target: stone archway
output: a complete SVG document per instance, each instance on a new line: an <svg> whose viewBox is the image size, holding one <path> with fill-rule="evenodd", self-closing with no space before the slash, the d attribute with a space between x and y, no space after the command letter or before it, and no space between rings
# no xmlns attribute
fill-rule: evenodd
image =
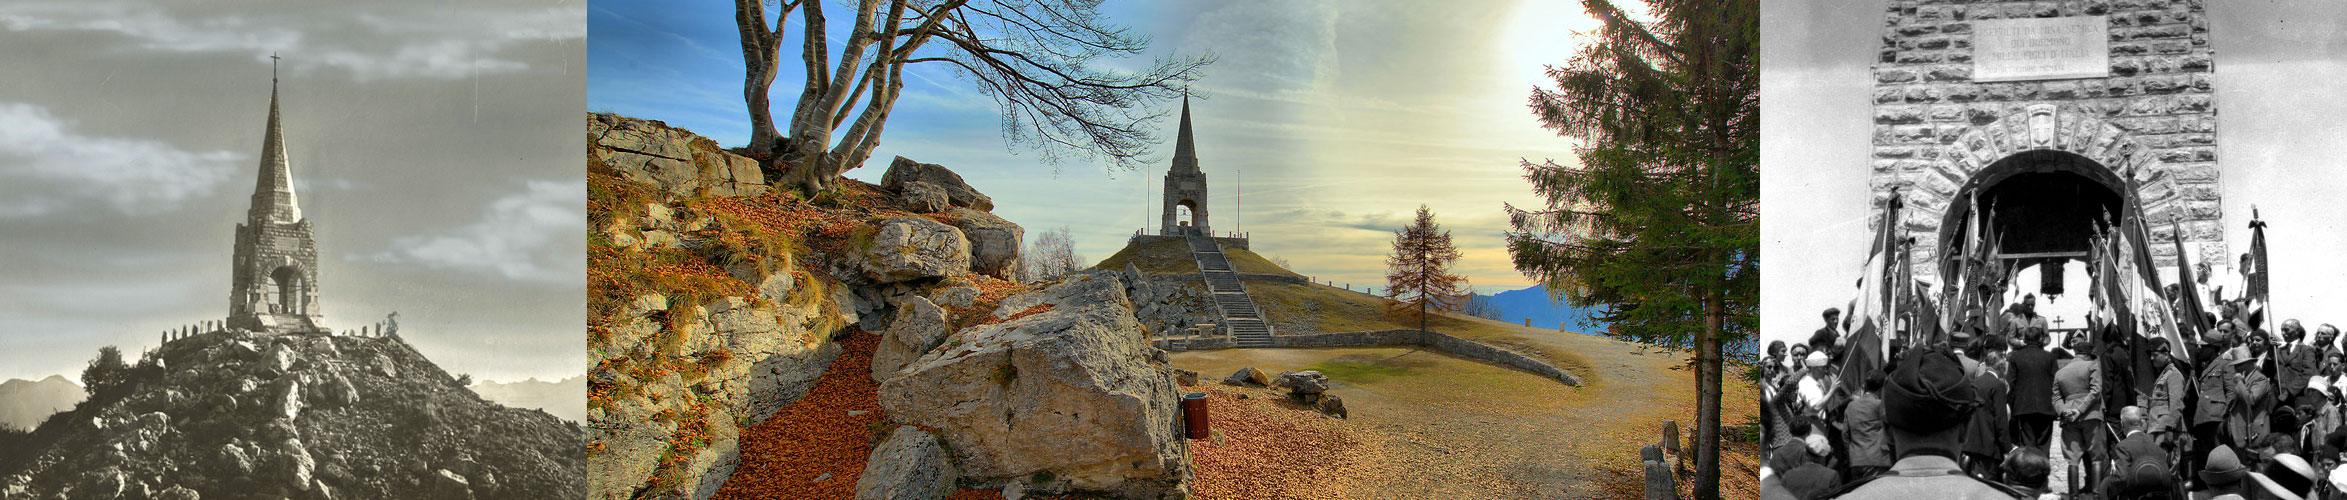
<svg viewBox="0 0 2347 500"><path fill-rule="evenodd" d="M1205 215L1203 204L1194 199L1184 198L1177 201L1175 205L1174 224L1186 231L1196 232L1203 234Z"/></svg>
<svg viewBox="0 0 2347 500"><path fill-rule="evenodd" d="M269 281L275 287L264 290L264 294L274 294L278 314L302 315L306 314L307 306L304 293L306 280L301 270L292 266L281 266L271 272Z"/></svg>
<svg viewBox="0 0 2347 500"><path fill-rule="evenodd" d="M2164 241L2172 232L2164 222L2182 205L2174 176L2159 166L2165 161L2152 154L2135 134L2105 121L2100 112L2071 104L2038 104L2011 108L2005 113L1956 130L1952 137L1942 136L1938 146L1899 151L1894 159L1878 152L1877 169L1896 171L1896 178L1877 177L1875 206L1879 206L1892 189L1897 189L1906 202L1898 226L1916 239L1912 256L1916 278L1938 283L1944 255L1956 244L1975 194L2048 183L2107 189L2123 210L2130 195L2140 202L2156 241ZM2151 245L2158 266L2172 266L2175 257L2171 246ZM2222 242L2194 235L2186 238L2214 245L2213 253L2223 255ZM2205 213L2195 209L2192 219L2215 219L2213 203Z"/></svg>

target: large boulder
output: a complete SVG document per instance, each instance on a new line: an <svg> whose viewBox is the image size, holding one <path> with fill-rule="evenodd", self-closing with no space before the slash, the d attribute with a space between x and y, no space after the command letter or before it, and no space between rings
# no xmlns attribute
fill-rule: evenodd
<svg viewBox="0 0 2347 500"><path fill-rule="evenodd" d="M950 206L971 208L981 211L991 211L993 207L991 199L967 184L961 176L940 165L922 163L901 156L894 158L889 169L884 173L881 184L883 189L893 192L903 192L908 182L927 182L945 191Z"/></svg>
<svg viewBox="0 0 2347 500"><path fill-rule="evenodd" d="M948 219L955 221L951 224L960 229L971 244L971 267L973 271L1003 279L1016 281L1019 270L1023 233L1023 227L987 212L961 208L950 211Z"/></svg>
<svg viewBox="0 0 2347 500"><path fill-rule="evenodd" d="M767 187L757 161L721 150L713 142L684 130L670 127L663 123L609 114L589 114L587 140L603 162L623 179L647 185L678 196L690 196L705 188L711 196L753 196L763 193Z"/></svg>
<svg viewBox="0 0 2347 500"><path fill-rule="evenodd" d="M918 279L963 275L970 268L970 244L961 231L953 227L927 218L911 217L898 217L881 221L870 245L859 252L861 268L867 277L881 283L893 283Z"/></svg>
<svg viewBox="0 0 2347 500"><path fill-rule="evenodd" d="M900 198L901 202L907 209L916 213L931 213L943 211L951 207L949 196L944 189L934 184L923 181L912 181L904 184Z"/></svg>
<svg viewBox="0 0 2347 500"><path fill-rule="evenodd" d="M1305 395L1317 395L1326 392L1328 377L1315 370L1307 370L1303 371L1282 373L1275 381L1274 386L1288 388L1292 394Z"/></svg>
<svg viewBox="0 0 2347 500"><path fill-rule="evenodd" d="M856 500L943 500L954 491L958 475L951 461L934 436L913 426L899 426L880 444L873 449L862 474L856 484Z"/></svg>
<svg viewBox="0 0 2347 500"><path fill-rule="evenodd" d="M1225 385L1244 386L1248 385L1261 386L1268 386L1271 382L1269 375L1262 371L1252 367L1245 367L1222 380Z"/></svg>
<svg viewBox="0 0 2347 500"><path fill-rule="evenodd" d="M879 400L893 418L940 431L964 475L988 481L1046 473L1066 487L1132 498L1157 496L1178 489L1189 468L1188 449L1176 430L1178 390L1169 369L1149 362L1153 349L1134 320L1121 283L1111 274L1073 277L1045 289L1006 298L992 318L1019 317L957 332L958 345L929 352L880 385Z"/></svg>
<svg viewBox="0 0 2347 500"><path fill-rule="evenodd" d="M885 381L906 365L943 343L952 330L946 311L925 298L911 295L898 304L896 317L884 334L874 354L871 369L873 380Z"/></svg>

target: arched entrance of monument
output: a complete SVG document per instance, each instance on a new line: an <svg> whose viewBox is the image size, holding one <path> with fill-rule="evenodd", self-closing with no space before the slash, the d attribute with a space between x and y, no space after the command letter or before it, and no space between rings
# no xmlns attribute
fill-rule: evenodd
<svg viewBox="0 0 2347 500"><path fill-rule="evenodd" d="M2076 264L2089 255L2092 236L2102 233L2126 214L2125 181L2115 172L2100 163L2075 153L2053 150L2031 150L2010 155L1977 172L1949 200L1939 232L1940 275L1946 284L1963 271L1972 218L1985 216L1981 226L1996 231L1998 247L1990 250L1987 265L2011 265L2018 275L2035 276L2040 289L2012 291L2050 296L2039 300L2042 314L2052 296L2086 292L2068 289L2063 282L2077 283L2076 277L2065 275L2084 269Z"/></svg>
<svg viewBox="0 0 2347 500"><path fill-rule="evenodd" d="M301 314L305 313L302 301L302 276L299 270L291 266L282 266L273 271L270 280L275 287L268 292L275 294L276 312L282 314Z"/></svg>
<svg viewBox="0 0 2347 500"><path fill-rule="evenodd" d="M1184 199L1177 203L1175 215L1177 227L1183 227L1187 231L1195 231L1197 208L1197 204L1194 200Z"/></svg>

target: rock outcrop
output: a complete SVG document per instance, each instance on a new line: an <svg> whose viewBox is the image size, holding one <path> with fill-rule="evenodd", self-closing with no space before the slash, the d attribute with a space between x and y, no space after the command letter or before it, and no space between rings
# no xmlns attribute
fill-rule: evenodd
<svg viewBox="0 0 2347 500"><path fill-rule="evenodd" d="M597 158L624 179L652 186L679 196L691 196L704 189L712 196L756 196L768 189L757 161L722 150L712 141L658 122L605 114L590 114L588 122L588 138Z"/></svg>
<svg viewBox="0 0 2347 500"><path fill-rule="evenodd" d="M875 381L886 381L907 364L939 346L953 330L946 311L922 297L912 296L899 303L896 318L884 334L873 358L872 376Z"/></svg>
<svg viewBox="0 0 2347 500"><path fill-rule="evenodd" d="M1128 262L1120 276L1128 286L1128 292L1138 319L1151 334L1190 334L1191 327L1212 321L1221 315L1214 305L1210 294L1195 275L1183 274L1154 275L1141 272L1138 267Z"/></svg>
<svg viewBox="0 0 2347 500"><path fill-rule="evenodd" d="M707 498L726 482L738 461L742 427L764 421L805 394L842 350L832 337L857 319L857 310L868 309L826 266L803 267L793 243L755 234L769 228L703 200L702 196L747 196L763 192L755 162L717 149L712 141L650 121L596 114L589 120L591 218L610 246L589 253L599 267L635 265L644 253L665 252L669 259L682 254L709 266L686 276L637 276L591 284L587 424L591 428L587 459L595 473L584 477L588 498ZM721 164L729 168L688 171L680 160ZM931 231L956 232L952 227L928 220Z"/></svg>
<svg viewBox="0 0 2347 500"><path fill-rule="evenodd" d="M30 460L0 464L0 498L455 498L512 499L584 496L585 430L541 411L508 408L482 400L397 337L274 336L233 329L175 340L150 352L131 368L119 388L86 402L35 431L37 449L9 450Z"/></svg>
<svg viewBox="0 0 2347 500"><path fill-rule="evenodd" d="M867 278L880 283L892 283L920 279L962 275L970 270L970 243L959 229L934 220L917 217L898 217L882 221L870 244L862 249L858 255L861 268Z"/></svg>
<svg viewBox="0 0 2347 500"><path fill-rule="evenodd" d="M934 436L913 426L898 426L885 441L874 448L856 485L856 500L936 500L945 498L954 491L958 475L951 461Z"/></svg>
<svg viewBox="0 0 2347 500"><path fill-rule="evenodd" d="M1023 229L1018 225L989 213L965 208L957 208L948 212L948 218L956 228L961 231L970 244L971 261L970 266L972 271L1007 280L1018 280L1023 236Z"/></svg>
<svg viewBox="0 0 2347 500"><path fill-rule="evenodd" d="M1188 446L1176 432L1178 390L1169 369L1150 360L1158 353L1141 334L1120 280L1108 272L1074 276L1041 290L1007 297L989 317L1002 321L958 331L947 346L928 352L880 386L879 400L895 419L939 430L963 475L988 481L1047 474L1058 486L1131 498L1150 498L1180 490L1188 474Z"/></svg>
<svg viewBox="0 0 2347 500"><path fill-rule="evenodd" d="M944 167L934 164L925 164L899 156L893 160L888 170L884 173L881 185L882 189L893 192L904 192L907 184L914 182L925 182L943 190L951 206L968 208L989 212L994 208L991 199L966 183L960 175Z"/></svg>

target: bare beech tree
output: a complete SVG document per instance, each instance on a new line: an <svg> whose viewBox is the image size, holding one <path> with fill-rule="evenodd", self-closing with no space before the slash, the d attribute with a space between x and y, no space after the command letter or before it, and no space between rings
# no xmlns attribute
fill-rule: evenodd
<svg viewBox="0 0 2347 500"><path fill-rule="evenodd" d="M1111 24L1099 14L1099 0L856 0L853 25L834 54L826 29L825 3L819 0L735 0L746 66L745 97L752 119L751 150L767 152L767 170L782 170L777 182L810 194L828 189L844 171L866 162L903 87L903 68L920 62L951 66L1000 109L1006 142L1032 145L1050 162L1066 150L1102 157L1114 168L1136 168L1155 140L1148 124L1163 118L1164 111L1147 111L1147 101L1171 98L1193 81L1212 56L1162 59L1137 74L1092 67L1091 63L1104 56L1134 55L1146 50L1148 39ZM769 88L777 75L785 26L795 11L801 22L805 85L791 116L788 136L779 134L770 115Z"/></svg>
<svg viewBox="0 0 2347 500"><path fill-rule="evenodd" d="M1032 282L1057 278L1077 271L1087 267L1082 257L1074 252L1072 231L1067 225L1039 233L1022 256L1023 262L1024 281Z"/></svg>

